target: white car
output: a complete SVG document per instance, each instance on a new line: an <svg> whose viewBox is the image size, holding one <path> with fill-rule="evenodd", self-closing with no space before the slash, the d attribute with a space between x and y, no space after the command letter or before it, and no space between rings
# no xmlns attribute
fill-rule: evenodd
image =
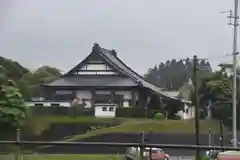
<svg viewBox="0 0 240 160"><path fill-rule="evenodd" d="M225 151L223 152L219 152L217 156L217 160L230 160L228 159L235 160L240 160L240 151Z"/></svg>

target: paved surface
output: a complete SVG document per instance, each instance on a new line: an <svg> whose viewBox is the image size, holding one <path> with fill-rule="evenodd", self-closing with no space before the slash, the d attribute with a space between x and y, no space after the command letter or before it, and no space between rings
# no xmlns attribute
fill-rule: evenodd
<svg viewBox="0 0 240 160"><path fill-rule="evenodd" d="M171 158L170 156L171 160L193 160L196 158L192 156L171 156Z"/></svg>

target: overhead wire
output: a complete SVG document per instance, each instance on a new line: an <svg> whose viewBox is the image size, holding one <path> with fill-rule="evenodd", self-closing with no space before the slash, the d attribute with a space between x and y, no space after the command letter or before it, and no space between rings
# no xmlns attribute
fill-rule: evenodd
<svg viewBox="0 0 240 160"><path fill-rule="evenodd" d="M196 59L201 60L215 60L219 59L233 56L233 55L229 53L225 53L227 54L215 55L207 57L199 58L199 57ZM175 59L184 60L189 59L191 61L194 59L192 58L187 57L189 58L184 58L180 57L178 58L173 58Z"/></svg>

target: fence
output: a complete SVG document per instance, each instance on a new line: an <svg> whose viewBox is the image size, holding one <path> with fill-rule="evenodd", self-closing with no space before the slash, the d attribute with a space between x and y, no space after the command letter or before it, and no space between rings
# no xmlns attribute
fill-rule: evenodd
<svg viewBox="0 0 240 160"><path fill-rule="evenodd" d="M125 148L130 147L139 147L140 149L140 155L138 158L142 160L144 159L143 153L145 148L150 148L150 150L154 148L172 149L185 150L194 150L198 153L202 150L206 151L207 150L215 150L224 151L229 150L236 151L240 151L240 148L236 148L224 146L207 146L187 145L165 144L152 144L146 143L146 140L144 132L140 132L141 136L140 142L136 143L125 143L103 142L75 142L53 141L21 141L20 136L20 130L18 130L17 134L16 141L0 141L0 144L5 145L14 145L19 147L20 149L22 145L29 146L27 145L41 146L63 146L61 147L69 146L73 146L77 148L81 146L86 147L100 147L98 148L108 147L112 148L117 147ZM45 154L41 153L42 155L31 153L32 154L28 153L30 155L24 155L24 153L22 154L18 149L14 154L10 155L4 155L0 156L0 160L13 160L10 158L14 158L16 160L29 160L27 159L35 160L32 156L35 155L36 160L48 160L43 158L44 159L38 158L42 156L42 157L46 156ZM121 156L118 155L118 159L117 156L111 158L109 159L115 160L113 159L119 160ZM200 155L196 153L196 159L199 160L201 159ZM191 159L193 158L181 157L176 158L179 159ZM86 155L84 159L83 157L82 159L87 160ZM101 158L97 157L94 159L99 159L101 160ZM110 158L104 157L104 159L108 159ZM70 158L68 159L63 159L66 160L71 160ZM57 155L60 156L64 156L62 155ZM49 160L52 160L52 159L49 158ZM50 157L53 156L52 154ZM73 158L76 159L78 158ZM175 158L170 158L173 159Z"/></svg>

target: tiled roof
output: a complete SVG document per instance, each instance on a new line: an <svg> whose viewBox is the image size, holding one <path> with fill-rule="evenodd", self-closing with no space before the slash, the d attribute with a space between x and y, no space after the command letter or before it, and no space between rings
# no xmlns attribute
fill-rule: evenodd
<svg viewBox="0 0 240 160"><path fill-rule="evenodd" d="M112 76L73 76L69 77L61 77L61 78L46 85L47 86L70 86L70 87L74 86L78 86L83 87L81 86L95 87L100 86L98 87L105 86L114 86L112 87L120 86L124 87L137 86L137 84L132 80L126 77Z"/></svg>
<svg viewBox="0 0 240 160"><path fill-rule="evenodd" d="M58 85L63 86L63 85L76 86L94 86L98 85L111 86L131 86L142 85L142 86L151 90L163 96L173 99L180 100L177 96L173 96L164 91L160 88L144 80L144 78L138 74L129 67L122 61L118 58L117 54L113 50L109 50L102 48L97 44L95 44L93 48L93 50L91 54L99 54L101 57L118 71L122 74L126 76L126 78L121 78L117 76L108 76L104 76L96 78L86 78L79 76L73 77L69 77L65 75L58 80L53 82L49 84L46 85L49 86L54 86ZM69 73L73 71L75 67L70 71L67 73ZM78 66L80 66L82 62L77 65ZM183 100L182 100L180 101L187 102Z"/></svg>

